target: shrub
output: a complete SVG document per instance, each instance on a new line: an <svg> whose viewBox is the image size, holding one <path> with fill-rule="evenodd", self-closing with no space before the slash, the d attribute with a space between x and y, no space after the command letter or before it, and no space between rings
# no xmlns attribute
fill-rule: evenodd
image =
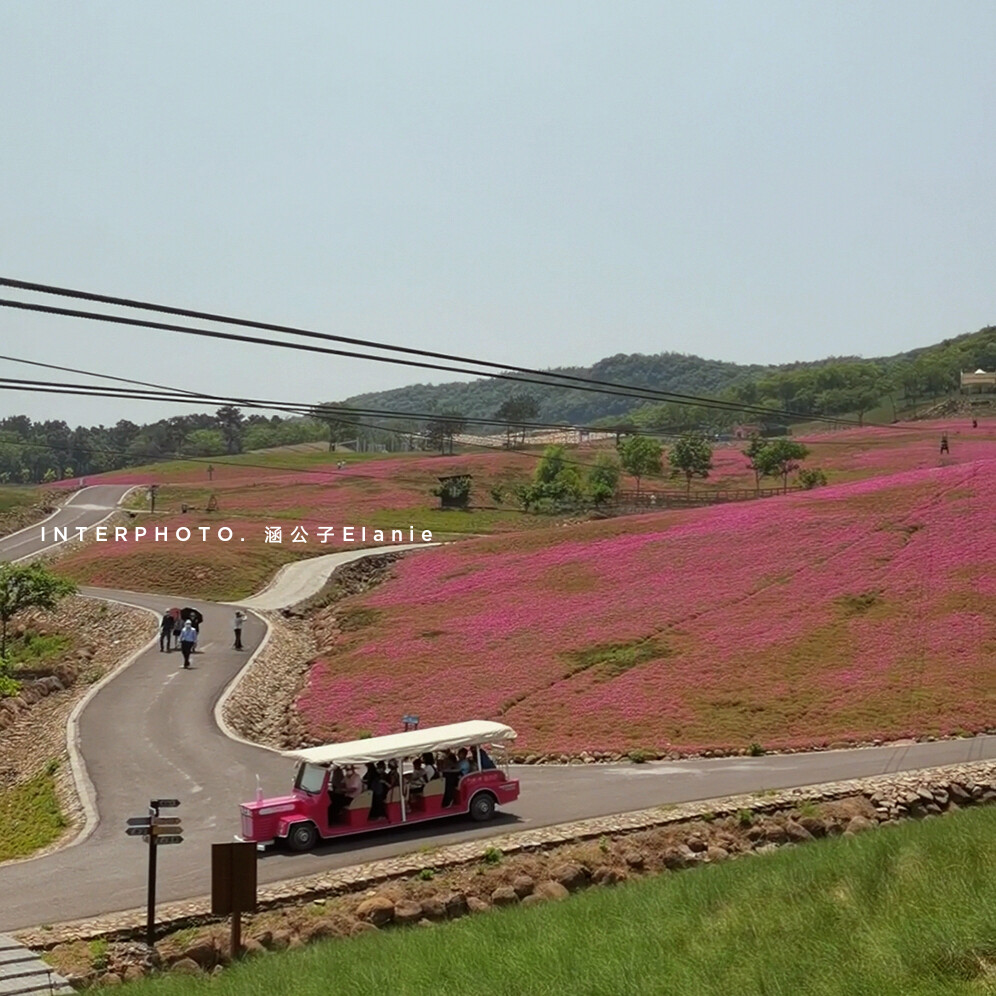
<svg viewBox="0 0 996 996"><path fill-rule="evenodd" d="M96 970L101 970L106 968L109 962L108 943L106 939L98 938L90 941L88 946L92 964L92 967Z"/></svg>
<svg viewBox="0 0 996 996"><path fill-rule="evenodd" d="M798 479L803 488L809 490L820 486L824 486L829 482L826 474L821 468L802 468L798 474Z"/></svg>
<svg viewBox="0 0 996 996"><path fill-rule="evenodd" d="M736 818L738 823L741 827L749 827L753 825L754 821L754 813L748 809L742 809L737 812Z"/></svg>
<svg viewBox="0 0 996 996"><path fill-rule="evenodd" d="M620 467L617 461L608 454L601 453L596 456L595 463L589 468L586 479L586 485L589 498L597 505L611 500L615 495L620 476Z"/></svg>
<svg viewBox="0 0 996 996"><path fill-rule="evenodd" d="M423 868L419 873L418 878L423 881L431 881L435 875L435 870L431 868Z"/></svg>
<svg viewBox="0 0 996 996"><path fill-rule="evenodd" d="M20 693L21 686L21 682L13 677L12 668L12 664L7 658L0 656L0 699L7 697L13 697Z"/></svg>
<svg viewBox="0 0 996 996"><path fill-rule="evenodd" d="M648 752L641 749L634 749L629 752L628 757L634 764L641 764L646 762L649 756Z"/></svg>
<svg viewBox="0 0 996 996"><path fill-rule="evenodd" d="M494 865L500 863L503 857L503 852L499 849L493 846L489 846L485 851L483 855L483 859L486 863Z"/></svg>
<svg viewBox="0 0 996 996"><path fill-rule="evenodd" d="M755 757L764 755L766 752L764 748L757 742L752 742L748 749L749 756Z"/></svg>
<svg viewBox="0 0 996 996"><path fill-rule="evenodd" d="M837 599L837 603L844 611L845 615L855 615L865 612L883 601L883 594L881 589L872 589L856 594L844 595Z"/></svg>

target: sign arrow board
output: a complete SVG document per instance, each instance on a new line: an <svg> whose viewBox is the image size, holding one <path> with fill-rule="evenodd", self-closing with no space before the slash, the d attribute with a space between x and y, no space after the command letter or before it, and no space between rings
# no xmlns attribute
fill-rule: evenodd
<svg viewBox="0 0 996 996"><path fill-rule="evenodd" d="M177 826L181 824L181 818L177 817L156 817L151 820L151 825L160 827L169 826Z"/></svg>
<svg viewBox="0 0 996 996"><path fill-rule="evenodd" d="M126 835L131 835L138 836L147 835L150 827L146 826L141 827L137 826L132 826L127 828L126 829Z"/></svg>
<svg viewBox="0 0 996 996"><path fill-rule="evenodd" d="M176 799L159 799L150 801L150 807L167 808L174 808L180 806L180 801Z"/></svg>
<svg viewBox="0 0 996 996"><path fill-rule="evenodd" d="M150 817L135 817L127 819L127 825L132 827L149 826L150 824Z"/></svg>
<svg viewBox="0 0 996 996"><path fill-rule="evenodd" d="M174 835L183 832L178 820L176 825L166 827L154 826L150 828L143 828L145 833L159 837L169 835Z"/></svg>
<svg viewBox="0 0 996 996"><path fill-rule="evenodd" d="M183 842L184 837L176 835L169 835L167 836L161 836L157 837L157 844L177 844Z"/></svg>

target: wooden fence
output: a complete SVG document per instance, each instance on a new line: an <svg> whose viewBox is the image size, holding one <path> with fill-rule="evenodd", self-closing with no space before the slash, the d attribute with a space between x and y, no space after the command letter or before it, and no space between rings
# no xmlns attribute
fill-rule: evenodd
<svg viewBox="0 0 996 996"><path fill-rule="evenodd" d="M611 507L637 507L658 508L700 506L732 502L738 502L781 495L787 493L781 488L762 488L760 489L741 489L698 491L693 491L689 494L684 491L619 491L609 505ZM801 486L796 485L788 488L788 493L804 490Z"/></svg>

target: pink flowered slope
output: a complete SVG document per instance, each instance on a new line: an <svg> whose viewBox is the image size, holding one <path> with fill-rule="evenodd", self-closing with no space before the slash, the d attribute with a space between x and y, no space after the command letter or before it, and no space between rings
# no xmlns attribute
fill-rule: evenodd
<svg viewBox="0 0 996 996"><path fill-rule="evenodd" d="M977 460L762 501L597 524L469 543L411 557L399 564L396 579L354 602L377 612L377 623L348 637L315 669L298 705L316 736L393 731L405 712L417 712L425 725L473 716L502 717L518 730L522 750L743 747L755 740L771 747L825 743L845 739L982 728L996 720L992 664L996 641L996 522L992 513L996 462Z"/></svg>

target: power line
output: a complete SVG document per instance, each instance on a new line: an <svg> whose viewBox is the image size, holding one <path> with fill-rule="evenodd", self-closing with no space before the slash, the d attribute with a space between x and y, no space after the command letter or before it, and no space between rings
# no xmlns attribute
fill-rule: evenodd
<svg viewBox="0 0 996 996"><path fill-rule="evenodd" d="M312 417L317 420L348 423L348 415L380 417L403 420L453 422L458 421L477 425L498 426L505 430L520 429L573 430L611 435L621 432L676 438L681 434L639 427L613 428L601 426L503 419L496 417L449 416L438 412L417 412L283 401L228 396L168 388L146 382L0 355L0 359L82 374L141 386L148 390L136 391L125 388L103 388L97 385L11 378L0 378L0 384L10 384L12 390L23 384L26 390L36 387L56 387L60 389L94 391L96 396L131 398L138 400L202 401L211 404L267 409Z"/></svg>
<svg viewBox="0 0 996 996"><path fill-rule="evenodd" d="M282 348L321 354L389 363L401 366L480 376L481 371L392 357L382 357L350 351L268 339L240 334L188 327L146 320L4 299L0 299L0 306L36 312L152 329L209 338ZM670 400L649 389L616 390L605 387L551 384L548 380L539 380L514 374L490 374L495 379L551 387L555 387L646 401ZM694 403L698 407L739 412L744 410L743 406L711 399L703 399ZM781 411L762 409L767 416L788 414Z"/></svg>
<svg viewBox="0 0 996 996"><path fill-rule="evenodd" d="M70 385L32 386L21 383L12 385L4 383L5 378L0 378L0 390L7 390L91 397L125 398L135 400L175 402L187 398L171 396L166 392L160 397L123 393L126 389L103 389L96 386L84 386L76 389ZM219 458L161 454L157 459L184 462L220 463L229 466L251 467L257 469L336 476L334 472L308 469L297 466L273 464L250 464L241 460L237 463L227 463ZM11 441L6 444L52 450L77 448L93 454L101 453L128 456L128 452L107 447L90 447L69 441L64 446L48 443ZM342 424L361 429L371 429L396 435L429 440L430 436L424 432L404 430L374 423L338 419ZM543 454L519 450L508 450L509 454L535 460L543 458ZM462 440L461 445L491 452L500 452L498 448ZM598 464L564 458L564 464L590 469ZM382 480L376 476L352 473L349 477L373 480Z"/></svg>
<svg viewBox="0 0 996 996"><path fill-rule="evenodd" d="M803 419L809 421L854 421L735 402L675 392L669 392L511 365L503 365L461 356L383 343L208 313L0 277L0 284L23 290L68 297L270 331L314 339L338 342L426 357L440 358L513 373L491 373L494 378L549 387L560 387L652 401L669 402L727 411L775 417ZM415 367L481 376L483 371L312 346L174 325L170 324L9 300L0 300L0 305L51 314L82 318L250 343L291 348Z"/></svg>

